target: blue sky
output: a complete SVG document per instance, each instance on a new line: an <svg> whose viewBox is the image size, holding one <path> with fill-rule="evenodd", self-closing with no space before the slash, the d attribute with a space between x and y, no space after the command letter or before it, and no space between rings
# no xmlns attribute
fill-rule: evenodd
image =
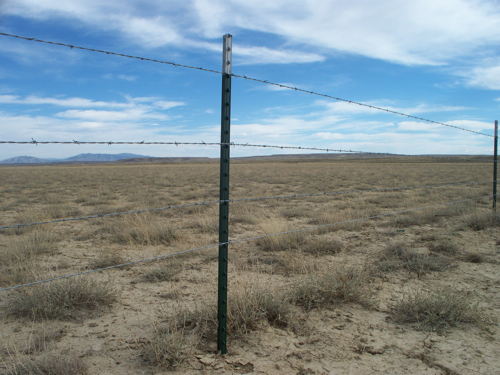
<svg viewBox="0 0 500 375"><path fill-rule="evenodd" d="M378 106L493 135L493 122L500 117L500 3L496 1L464 0L379 1L359 0L272 1L214 0L153 1L113 0L0 0L0 32L221 70L222 36L227 33L233 34L233 73L293 86L325 94ZM60 47L0 36L0 140L78 141L140 141L219 142L221 76L216 74ZM233 142L414 154L493 154L493 138L417 121L349 104L240 79L233 78L231 137ZM0 160L21 155L41 157L67 157L82 153L132 153L155 156L219 156L218 147L176 146L110 146L0 145ZM233 148L232 156L266 155L286 152L271 149Z"/></svg>

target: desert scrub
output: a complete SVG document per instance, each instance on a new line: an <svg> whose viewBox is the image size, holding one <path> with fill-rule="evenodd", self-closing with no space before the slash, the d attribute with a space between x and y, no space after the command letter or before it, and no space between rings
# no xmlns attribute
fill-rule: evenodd
<svg viewBox="0 0 500 375"><path fill-rule="evenodd" d="M484 255L478 252L469 252L463 255L463 261L470 263L476 263L474 264L482 263L485 259Z"/></svg>
<svg viewBox="0 0 500 375"><path fill-rule="evenodd" d="M138 343L140 347L138 354L138 358L145 363L168 369L173 369L182 364L185 360L193 355L195 350L206 335L214 336L216 328L217 315L215 306L206 306L201 309L189 310L185 309L177 311L173 316L161 317L162 325L154 323L152 332L149 338L146 342ZM210 341L214 341L215 337L210 337Z"/></svg>
<svg viewBox="0 0 500 375"><path fill-rule="evenodd" d="M261 321L266 320L272 325L281 327L285 327L289 325L291 320L291 307L286 292L260 286L254 282L241 282L236 285L229 291L228 300L228 333L232 336L238 336L249 332L256 329Z"/></svg>
<svg viewBox="0 0 500 375"><path fill-rule="evenodd" d="M431 254L429 255L419 254L409 249L405 243L401 242L395 242L387 245L382 254L377 266L378 271L383 272L388 272L400 269L404 269L416 273L418 277L432 271L443 271L451 267L452 262L447 258L438 254Z"/></svg>
<svg viewBox="0 0 500 375"><path fill-rule="evenodd" d="M56 247L55 245L58 240L57 236L46 230L38 230L15 239L7 245L7 249L0 252L0 264L6 265L25 262L41 254L52 253Z"/></svg>
<svg viewBox="0 0 500 375"><path fill-rule="evenodd" d="M173 369L181 364L184 360L188 358L195 347L193 340L197 340L195 335L190 335L182 328L173 325L164 327L154 327L154 332L149 341L142 345L139 354L139 358L145 363L169 369Z"/></svg>
<svg viewBox="0 0 500 375"><path fill-rule="evenodd" d="M428 246L431 251L447 255L456 255L459 253L459 249L457 245L455 243L448 239L441 239L437 241L429 244Z"/></svg>
<svg viewBox="0 0 500 375"><path fill-rule="evenodd" d="M340 230L353 231L358 231L368 224L364 221L356 221L339 224L335 224L342 222L370 216L365 210L357 211L349 208L341 211L333 209L328 210L324 209L317 213L314 218L309 221L309 223L315 226L325 226L318 229L319 233L323 234Z"/></svg>
<svg viewBox="0 0 500 375"><path fill-rule="evenodd" d="M123 256L120 252L116 251L100 251L97 255L89 264L90 269L97 269L109 267L114 266L128 262L129 260ZM120 268L122 269L126 268L126 266Z"/></svg>
<svg viewBox="0 0 500 375"><path fill-rule="evenodd" d="M316 239L311 239L304 244L301 248L303 252L309 253L316 256L330 255L334 255L340 252L343 248L343 243L339 241L325 238L314 238Z"/></svg>
<svg viewBox="0 0 500 375"><path fill-rule="evenodd" d="M63 279L37 285L14 294L8 305L7 310L9 315L30 317L30 319L39 320L51 319L72 320L82 318L86 312L103 309L110 306L117 300L117 292L108 282L98 281L89 277L75 277L73 278Z"/></svg>
<svg viewBox="0 0 500 375"><path fill-rule="evenodd" d="M277 252L281 251L285 251L293 249L298 249L302 243L304 243L306 236L303 231L293 232L293 228L286 224L280 223L279 221L269 220L268 222L260 225L262 229L267 237L257 239L256 243L263 251L273 251ZM288 233L276 234L282 232L290 232Z"/></svg>
<svg viewBox="0 0 500 375"><path fill-rule="evenodd" d="M32 358L26 357L18 359L18 361L7 369L6 375L84 375L88 374L87 367L83 360L76 356L64 354L45 354L38 357Z"/></svg>
<svg viewBox="0 0 500 375"><path fill-rule="evenodd" d="M464 324L471 324L484 328L487 324L491 324L491 321L478 306L470 301L465 292L447 288L426 292L419 290L407 293L392 306L392 314L395 321L401 323L413 323L416 330L435 331L442 334L447 327L458 327Z"/></svg>
<svg viewBox="0 0 500 375"><path fill-rule="evenodd" d="M37 259L40 255L53 253L55 251L58 238L50 232L45 230L37 230L37 231L17 237L7 244L6 248L0 252L0 285L10 285L30 282L35 280L39 272L41 267Z"/></svg>
<svg viewBox="0 0 500 375"><path fill-rule="evenodd" d="M145 272L145 273L142 277L145 282L156 283L156 282L169 281L175 276L181 272L182 268L182 264L178 262L164 262L152 268Z"/></svg>
<svg viewBox="0 0 500 375"><path fill-rule="evenodd" d="M468 215L462 218L462 223L463 227L473 229L474 231L478 231L483 230L490 227L498 227L500 224L500 215L496 214L493 214L489 212L482 212L480 213L476 213Z"/></svg>
<svg viewBox="0 0 500 375"><path fill-rule="evenodd" d="M127 244L154 245L167 245L181 238L176 229L171 226L168 222L148 213L143 213L128 216L110 223L106 229L111 235L111 240L116 243Z"/></svg>
<svg viewBox="0 0 500 375"><path fill-rule="evenodd" d="M294 303L302 306L307 310L324 305L340 302L357 302L362 303L366 302L369 292L367 286L369 279L368 274L365 269L344 266L336 270L326 269L311 274L292 288L290 300Z"/></svg>

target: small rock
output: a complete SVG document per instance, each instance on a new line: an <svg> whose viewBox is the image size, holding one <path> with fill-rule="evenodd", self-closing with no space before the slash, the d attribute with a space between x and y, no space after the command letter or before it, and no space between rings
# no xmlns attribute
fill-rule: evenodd
<svg viewBox="0 0 500 375"><path fill-rule="evenodd" d="M98 325L98 323L94 322L92 322L87 325L90 327L97 327Z"/></svg>
<svg viewBox="0 0 500 375"><path fill-rule="evenodd" d="M366 348L365 346L365 351L373 355L379 355L384 353L385 351L385 347L379 347L367 346Z"/></svg>
<svg viewBox="0 0 500 375"><path fill-rule="evenodd" d="M215 362L215 360L214 358L206 357L202 357L202 358L198 360L203 364L208 366L211 365Z"/></svg>

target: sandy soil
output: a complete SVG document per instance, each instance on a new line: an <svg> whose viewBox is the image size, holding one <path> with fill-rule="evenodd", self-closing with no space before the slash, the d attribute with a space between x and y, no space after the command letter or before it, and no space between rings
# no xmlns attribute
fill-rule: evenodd
<svg viewBox="0 0 500 375"><path fill-rule="evenodd" d="M178 259L180 270L171 280L154 283L145 283L142 276L159 262L93 274L98 280L111 281L119 294L118 301L108 309L83 314L81 319L41 321L5 314L0 316L1 358L0 373L7 374L13 364L47 355L76 356L86 364L89 374L435 374L500 374L500 331L496 322L500 316L500 234L498 226L475 231L464 227L462 217L436 213L433 223L400 225L390 218L371 220L356 230L344 228L326 233L312 233L309 238L341 241L343 250L337 254L314 256L293 248L295 263L287 270L263 261L256 267L250 265L249 258L266 259L271 255L253 242L236 244L230 247L229 289L250 283L284 289L310 274L313 265L335 267L348 265L363 267L369 273L368 296L364 303L332 303L308 311L293 305L293 321L287 327L277 327L262 319L255 329L243 335L230 337L228 355L219 355L215 349L215 343L207 338L197 347L186 348L187 359L172 370L141 362L140 351L164 317L184 308L194 309L214 302L217 277L217 249L187 255ZM90 263L101 251L118 252L128 259L140 259L217 242L217 233L208 228L217 211L207 209L187 217L158 215L158 220L174 222L192 232L169 244L144 245L111 241L112 235L98 222L73 222L54 225L51 231L59 236L56 251L36 258L45 275L62 275L88 269ZM483 328L465 323L458 327L447 328L442 333L419 330L417 325L396 323L392 311L394 304L406 294L416 291L438 291L447 288L460 291L481 308L493 323ZM430 242L421 239L430 234L436 237L449 239L460 249L458 254L447 256L452 266L441 272L433 271L420 275L404 269L380 272L377 267L388 244L402 242L424 256L431 253ZM250 221L240 220L232 224L231 236L242 238L263 234L261 211L253 207ZM258 202L256 206L281 212L285 209L298 209L294 200L278 203ZM16 223L24 208L19 206L2 210L2 223ZM312 217L304 218L297 214L290 217L280 216L280 220L294 227L307 227ZM44 349L25 354L34 338L44 334L48 337ZM0 237L0 250L7 251L13 242L24 236L3 233ZM18 290L0 293L0 306L5 310L16 294L30 291ZM117 193L110 210L126 204L125 193ZM378 202L364 210L382 207L380 212L398 211L395 207ZM360 204L353 195L336 200L336 204ZM482 255L482 263L469 263L464 256L471 253ZM310 199L301 204L310 208L321 207L325 201ZM11 203L25 193L4 193L5 204ZM75 200L79 191L68 186L68 202ZM489 212L490 201L473 207L481 212ZM284 184L274 191L286 193L297 189ZM416 172L411 172L415 181L423 178ZM91 205L84 213L97 210ZM179 202L184 203L189 199L180 197ZM406 193L405 200L414 199ZM194 220L199 224L189 227Z"/></svg>

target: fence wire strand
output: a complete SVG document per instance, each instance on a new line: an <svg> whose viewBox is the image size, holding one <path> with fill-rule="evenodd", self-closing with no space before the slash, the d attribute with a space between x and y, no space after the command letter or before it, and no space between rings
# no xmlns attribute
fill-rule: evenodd
<svg viewBox="0 0 500 375"><path fill-rule="evenodd" d="M449 159L463 161L471 161L492 162L494 160L465 158L458 156L451 157L446 155L442 156L438 155L415 155L377 152L342 149L293 146L273 145L265 145L245 143L236 143L200 142L196 142L158 141L154 142L138 141L79 141L75 140L69 141L38 141L33 139L30 141L0 141L0 144L32 144L36 145L41 144L88 145L172 145L178 146L183 145L210 146L223 146L246 147L263 148L282 149L290 149L308 151L321 151L354 154L373 155L380 155L396 157L415 158L424 158ZM267 156L258 156L262 158ZM383 158L374 158L380 160ZM490 155L486 157L494 157Z"/></svg>
<svg viewBox="0 0 500 375"><path fill-rule="evenodd" d="M30 141L0 141L0 144L32 144L36 145L41 144L62 144L85 145L163 145L173 145L177 146L182 145L213 146L232 146L247 147L262 148L285 149L289 149L319 151L349 153L371 154L388 155L400 155L398 154L363 151L349 150L325 148L319 148L295 146L271 145L265 145L245 143L235 143L233 142L229 143L207 142L164 142L160 141L156 142L149 142L143 141L139 142L135 141L79 141L75 140L69 141L38 141L33 139Z"/></svg>
<svg viewBox="0 0 500 375"><path fill-rule="evenodd" d="M409 187L401 187L374 189L356 190L352 190L336 192L330 192L302 194L262 197L221 200L207 202L203 202L181 205L128 211L105 214L97 214L88 216L68 218L58 219L48 221L29 223L21 223L8 226L0 226L0 229L19 229L23 227L73 221L84 220L131 214L138 214L146 212L160 211L164 210L180 208L185 208L197 206L217 204L228 202L235 202L258 201L276 199L281 199L307 197L328 196L344 194L357 193L377 192L400 191L424 188L433 188L447 186L477 185L480 184L492 183L495 181L483 181L481 182L472 182L452 183L429 185L424 185Z"/></svg>
<svg viewBox="0 0 500 375"><path fill-rule="evenodd" d="M228 242L215 244L197 248L174 253L159 256L121 264L72 274L49 279L42 280L30 283L0 289L0 292L2 292L54 281L88 274L126 266L160 259L183 254L226 245L251 241L259 239L300 232L313 230L361 221L386 217L400 214L428 209L471 201L489 198L496 196L494 194L485 196L455 201L417 208L366 217L311 227L265 235L241 239L229 240Z"/></svg>
<svg viewBox="0 0 500 375"><path fill-rule="evenodd" d="M339 101L393 114L434 124L448 127L476 134L491 137L495 136L484 133L444 123L427 119L380 107L359 102L319 93L283 84L276 83L265 80L249 77L242 75L231 74L232 77L239 78L283 88ZM73 45L71 44L48 41L35 38L20 36L1 32L0 35L42 43L60 46L69 47L69 48L101 53L145 61L171 65L177 67L192 69L218 74L226 74L220 71L166 61L142 57L101 50Z"/></svg>

